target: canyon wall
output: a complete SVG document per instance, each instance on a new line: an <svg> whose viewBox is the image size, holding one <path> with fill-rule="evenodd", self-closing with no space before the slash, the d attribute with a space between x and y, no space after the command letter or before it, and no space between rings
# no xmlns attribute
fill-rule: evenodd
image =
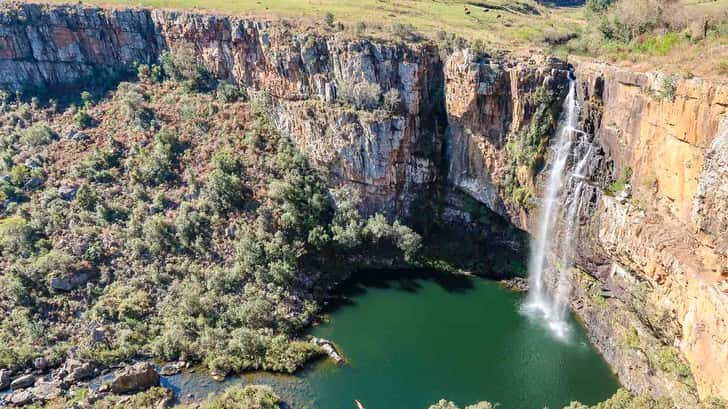
<svg viewBox="0 0 728 409"><path fill-rule="evenodd" d="M365 211L444 221L485 229L487 222L479 223L469 202L475 202L525 230L534 229L542 182L549 156L548 148L568 86L571 67L562 61L538 56L493 61L464 50L442 61L435 46L426 42L404 45L389 41L349 38L342 34L322 35L298 32L284 25L221 16L151 10L114 10L80 6L48 7L25 4L5 6L0 14L0 88L41 92L65 89L105 78L124 77L138 62L155 62L163 50L191 44L210 71L219 79L233 81L271 98L271 113L278 127L289 135L316 165L327 169L332 186L348 186L360 193ZM728 396L728 298L725 279L728 270L728 126L720 124L728 108L728 87L696 79L678 79L659 74L637 73L587 61L574 63L583 126L595 151L586 173L588 185L579 198L584 205L578 219L579 229L574 309L582 317L592 339L629 390L654 396L671 396L689 408L697 397ZM399 102L388 109L362 110L337 101L343 87L359 84L374 85L380 97L395 90Z"/></svg>
<svg viewBox="0 0 728 409"><path fill-rule="evenodd" d="M285 24L273 24L221 16L154 10L114 10L77 6L47 8L33 4L16 4L4 8L0 15L0 87L11 90L52 91L130 74L136 64L156 61L163 50L188 45L193 46L211 73L218 79L237 82L252 91L266 91L275 103L272 112L278 126L289 134L314 163L327 169L335 186L347 185L359 191L366 212L382 211L391 215L409 216L411 204L428 193L437 181L442 137L445 125L444 101L439 97L443 79L440 58L436 48L427 43L410 46L335 36L329 38L292 32ZM381 96L395 89L398 107L385 114L354 109L334 103L339 84L362 84L373 85Z"/></svg>
<svg viewBox="0 0 728 409"><path fill-rule="evenodd" d="M728 133L721 124L728 111L728 86L697 79L685 79L657 73L638 73L581 60L577 66L586 129L592 134L606 164L593 180L599 187L591 199L594 203L584 225L580 266L597 277L608 294L615 296L614 304L626 304L640 322L617 320L608 331L625 330L620 339L656 337L660 342L653 354L645 350L647 370L672 372L676 381L687 382L682 370L666 361L669 347L675 347L684 358L694 378L694 385L700 397L728 396L728 380L724 369L728 361L728 265L726 217L726 141ZM646 391L662 395L676 393L676 385L647 382ZM641 348L627 343L615 355ZM606 185L610 179L621 183Z"/></svg>

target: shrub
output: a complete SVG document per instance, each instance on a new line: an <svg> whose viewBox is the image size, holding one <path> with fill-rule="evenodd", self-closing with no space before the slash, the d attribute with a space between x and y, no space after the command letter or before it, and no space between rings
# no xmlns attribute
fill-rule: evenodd
<svg viewBox="0 0 728 409"><path fill-rule="evenodd" d="M209 174L207 182L203 190L203 196L211 207L218 213L223 214L238 208L244 203L244 186L239 174L241 165L238 159L229 151L221 151L213 157L213 171Z"/></svg>
<svg viewBox="0 0 728 409"><path fill-rule="evenodd" d="M92 116L88 112L85 107L76 111L73 119L76 124L82 129L88 128L93 125L93 120Z"/></svg>
<svg viewBox="0 0 728 409"><path fill-rule="evenodd" d="M328 12L324 15L324 21L327 26L332 27L333 27L335 19L334 15L332 13Z"/></svg>
<svg viewBox="0 0 728 409"><path fill-rule="evenodd" d="M174 235L170 226L161 215L155 215L146 219L142 228L144 240L149 251L152 255L159 256L164 254L172 249L174 244Z"/></svg>
<svg viewBox="0 0 728 409"><path fill-rule="evenodd" d="M139 85L125 82L119 84L116 93L114 97L117 101L124 121L130 125L130 127L143 130L148 129L154 116L153 112L146 106L147 95Z"/></svg>
<svg viewBox="0 0 728 409"><path fill-rule="evenodd" d="M33 360L39 356L36 345L42 345L47 341L46 331L42 323L30 314L29 310L25 308L14 308L0 323L0 367L7 368L20 368L28 366Z"/></svg>
<svg viewBox="0 0 728 409"><path fill-rule="evenodd" d="M279 409L281 402L280 398L276 396L270 386L248 385L243 387L237 386L226 389L221 395L214 397L202 404L201 409Z"/></svg>
<svg viewBox="0 0 728 409"><path fill-rule="evenodd" d="M612 5L616 0L586 0L586 9L593 13L602 13L606 11L610 5Z"/></svg>
<svg viewBox="0 0 728 409"><path fill-rule="evenodd" d="M114 148L102 150L96 149L93 153L89 154L83 158L76 169L78 176L83 177L95 182L110 182L113 178L109 170L120 166L120 151Z"/></svg>
<svg viewBox="0 0 728 409"><path fill-rule="evenodd" d="M680 358L675 348L668 346L663 346L660 350L657 357L657 366L664 371L675 375L682 378L686 378L691 377L692 373L688 367Z"/></svg>
<svg viewBox="0 0 728 409"><path fill-rule="evenodd" d="M151 148L136 148L127 165L131 175L132 180L145 186L156 186L171 179L175 175L172 171L176 165L177 156L182 148L175 134L170 129L162 129L155 136L153 144Z"/></svg>
<svg viewBox="0 0 728 409"><path fill-rule="evenodd" d="M203 251L210 239L211 234L210 219L205 213L196 209L186 202L181 207L180 211L175 221L176 236L182 246L190 250L194 249L199 251Z"/></svg>
<svg viewBox="0 0 728 409"><path fill-rule="evenodd" d="M384 109L393 114L399 114L400 110L401 98L398 89L392 88L384 94L383 103Z"/></svg>
<svg viewBox="0 0 728 409"><path fill-rule="evenodd" d="M464 38L460 37L455 34L442 31L438 31L435 38L437 43L441 58L445 60L452 54L456 51L464 48L467 46L467 42Z"/></svg>
<svg viewBox="0 0 728 409"><path fill-rule="evenodd" d="M22 131L20 138L20 143L30 147L34 147L48 144L58 137L55 132L45 123L37 123L31 127Z"/></svg>
<svg viewBox="0 0 728 409"><path fill-rule="evenodd" d="M374 110L380 106L381 90L378 84L365 81L353 84L342 81L337 82L337 98L344 103L361 110Z"/></svg>
<svg viewBox="0 0 728 409"><path fill-rule="evenodd" d="M657 100L663 100L674 101L677 91L677 81L675 77L670 75L664 75L661 81L660 88L657 94Z"/></svg>
<svg viewBox="0 0 728 409"><path fill-rule="evenodd" d="M96 191L91 185L87 184L82 184L79 188L76 193L75 198L75 202L83 209L89 211L94 211L99 200L98 195Z"/></svg>
<svg viewBox="0 0 728 409"><path fill-rule="evenodd" d="M13 166L10 171L8 177L9 175L9 182L16 186L21 187L29 180L30 176L30 170L27 166L20 164Z"/></svg>
<svg viewBox="0 0 728 409"><path fill-rule="evenodd" d="M395 37L401 41L408 42L416 42L421 40L422 36L417 32L415 27L410 24L406 24L396 23L392 26L392 30Z"/></svg>
<svg viewBox="0 0 728 409"><path fill-rule="evenodd" d="M141 288L135 288L124 284L116 283L105 289L104 293L93 307L92 312L96 317L103 319L117 321L122 321L126 319L133 319L137 320L151 312L152 305L152 301L147 291Z"/></svg>
<svg viewBox="0 0 728 409"><path fill-rule="evenodd" d="M622 170L622 172L619 177L608 187L607 192L613 195L620 192L625 189L626 185L630 183L632 177L633 171L631 167L627 167Z"/></svg>
<svg viewBox="0 0 728 409"><path fill-rule="evenodd" d="M229 103L234 102L240 100L246 100L247 96L244 90L233 84L226 82L221 82L217 84L216 94L216 98L221 102Z"/></svg>
<svg viewBox="0 0 728 409"><path fill-rule="evenodd" d="M163 75L162 68L158 65L139 64L137 67L137 76L141 82L154 83L161 82L163 79Z"/></svg>
<svg viewBox="0 0 728 409"><path fill-rule="evenodd" d="M26 220L18 216L14 216L8 218L0 219L0 251L7 256L16 256L27 257L33 252L35 240L35 230L30 226Z"/></svg>
<svg viewBox="0 0 728 409"><path fill-rule="evenodd" d="M174 48L170 51L163 52L160 57L160 61L165 74L169 77L177 81L181 81L184 87L190 91L204 91L210 89L212 83L210 74L205 66L198 61L197 53L193 44L185 43Z"/></svg>

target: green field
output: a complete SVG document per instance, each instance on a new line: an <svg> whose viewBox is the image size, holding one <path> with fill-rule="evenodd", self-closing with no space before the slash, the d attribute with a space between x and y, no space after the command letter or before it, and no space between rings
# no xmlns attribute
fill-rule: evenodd
<svg viewBox="0 0 728 409"><path fill-rule="evenodd" d="M399 24L410 24L423 33L432 35L439 30L457 34L469 40L481 39L493 44L508 47L531 45L540 42L544 33L573 31L582 24L583 8L555 8L541 6L532 0L513 1L509 0L468 1L430 0L398 0L394 1L374 0L245 0L239 1L207 0L84 0L85 4L126 5L155 7L159 8L216 11L244 15L298 19L319 25L326 13L332 13L336 20L351 28L361 21L374 29Z"/></svg>
<svg viewBox="0 0 728 409"><path fill-rule="evenodd" d="M723 80L728 72L728 0L679 0L683 6L675 16L666 16L665 19L681 19L683 27L663 35L659 30L644 34L628 42L605 41L599 34L599 18L589 18L585 7L556 7L542 5L534 0L244 0L82 0L86 4L113 6L135 6L222 13L254 18L291 20L303 30L318 30L325 26L324 16L329 13L333 15L335 25L339 25L339 34L358 36L365 35L380 38L390 37L402 26L434 39L439 31L454 34L468 41L482 40L486 51L505 50L523 54L542 49L566 59L571 55L582 55L628 66L636 70L649 70L657 68L688 76L697 75ZM697 39L689 34L704 19L712 21L711 32L705 39ZM67 2L63 0L45 0L58 3Z"/></svg>

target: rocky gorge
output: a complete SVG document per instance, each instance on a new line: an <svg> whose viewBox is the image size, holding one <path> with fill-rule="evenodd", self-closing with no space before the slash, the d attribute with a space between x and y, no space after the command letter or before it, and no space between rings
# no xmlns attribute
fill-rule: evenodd
<svg viewBox="0 0 728 409"><path fill-rule="evenodd" d="M667 397L686 409L702 399L728 396L728 209L728 124L723 121L728 109L728 85L696 78L684 78L662 73L641 73L584 59L567 62L535 54L494 58L463 49L445 57L428 41L410 43L301 31L281 23L175 11L10 4L0 12L0 87L15 92L60 92L129 75L136 63L155 62L163 50L191 43L203 63L217 78L234 82L270 98L274 123L318 166L326 169L330 186L349 186L360 192L364 213L383 212L425 230L433 222L473 233L473 240L523 248L509 231L489 221L497 215L519 229L532 233L549 156L548 145L557 123L570 78L574 77L581 111L580 123L595 153L585 172L588 188L579 190L583 206L579 216L572 306L588 330L589 336L629 391L658 398ZM388 112L353 109L332 103L347 87L374 87L377 101L391 95Z"/></svg>

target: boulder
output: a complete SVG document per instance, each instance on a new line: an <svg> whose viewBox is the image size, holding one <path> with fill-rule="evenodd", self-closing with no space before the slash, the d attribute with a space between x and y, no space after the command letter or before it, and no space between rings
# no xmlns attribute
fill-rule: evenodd
<svg viewBox="0 0 728 409"><path fill-rule="evenodd" d="M61 385L57 382L38 381L35 386L28 391L33 395L35 399L45 401L54 399L59 397L62 393Z"/></svg>
<svg viewBox="0 0 728 409"><path fill-rule="evenodd" d="M116 394L123 394L143 391L155 386L159 386L160 382L160 376L150 363L142 362L133 365L120 372L112 381L110 387L112 392Z"/></svg>
<svg viewBox="0 0 728 409"><path fill-rule="evenodd" d="M88 363L75 359L68 359L59 372L67 383L75 383L90 378L94 375L93 367Z"/></svg>
<svg viewBox="0 0 728 409"><path fill-rule="evenodd" d="M58 190L59 194L63 200L70 201L74 199L76 195L78 188L77 186L61 186Z"/></svg>
<svg viewBox="0 0 728 409"><path fill-rule="evenodd" d="M44 180L38 177L33 177L30 179L24 184L23 189L26 191L34 190L38 188L43 184Z"/></svg>
<svg viewBox="0 0 728 409"><path fill-rule="evenodd" d="M17 378L11 382L11 388L16 389L22 389L30 387L34 384L36 379L34 375L28 374L29 375L24 375Z"/></svg>
<svg viewBox="0 0 728 409"><path fill-rule="evenodd" d="M36 359L33 362L34 366L37 370L44 371L49 368L49 363L46 358L41 357Z"/></svg>
<svg viewBox="0 0 728 409"><path fill-rule="evenodd" d="M89 273L83 272L77 272L69 276L55 277L51 277L49 283L50 287L55 290L59 291L68 292L83 286L89 281L91 277Z"/></svg>
<svg viewBox="0 0 728 409"><path fill-rule="evenodd" d="M180 373L185 366L187 364L183 361L179 361L179 362L167 364L163 366L160 370L160 374L164 376L171 376Z"/></svg>
<svg viewBox="0 0 728 409"><path fill-rule="evenodd" d="M97 327L97 328L92 329L91 336L93 343L100 343L106 340L106 332L105 328L101 327Z"/></svg>
<svg viewBox="0 0 728 409"><path fill-rule="evenodd" d="M345 361L342 355L337 351L336 347L332 342L325 339L313 337L311 341L313 343L320 346L327 355L332 359L333 359L336 364L341 364Z"/></svg>
<svg viewBox="0 0 728 409"><path fill-rule="evenodd" d="M22 406L30 404L35 398L31 392L27 390L22 390L20 391L16 391L6 397L6 401L12 405L18 406Z"/></svg>
<svg viewBox="0 0 728 409"><path fill-rule="evenodd" d="M8 370L0 370L0 391L7 389L10 386L11 382L11 372Z"/></svg>

